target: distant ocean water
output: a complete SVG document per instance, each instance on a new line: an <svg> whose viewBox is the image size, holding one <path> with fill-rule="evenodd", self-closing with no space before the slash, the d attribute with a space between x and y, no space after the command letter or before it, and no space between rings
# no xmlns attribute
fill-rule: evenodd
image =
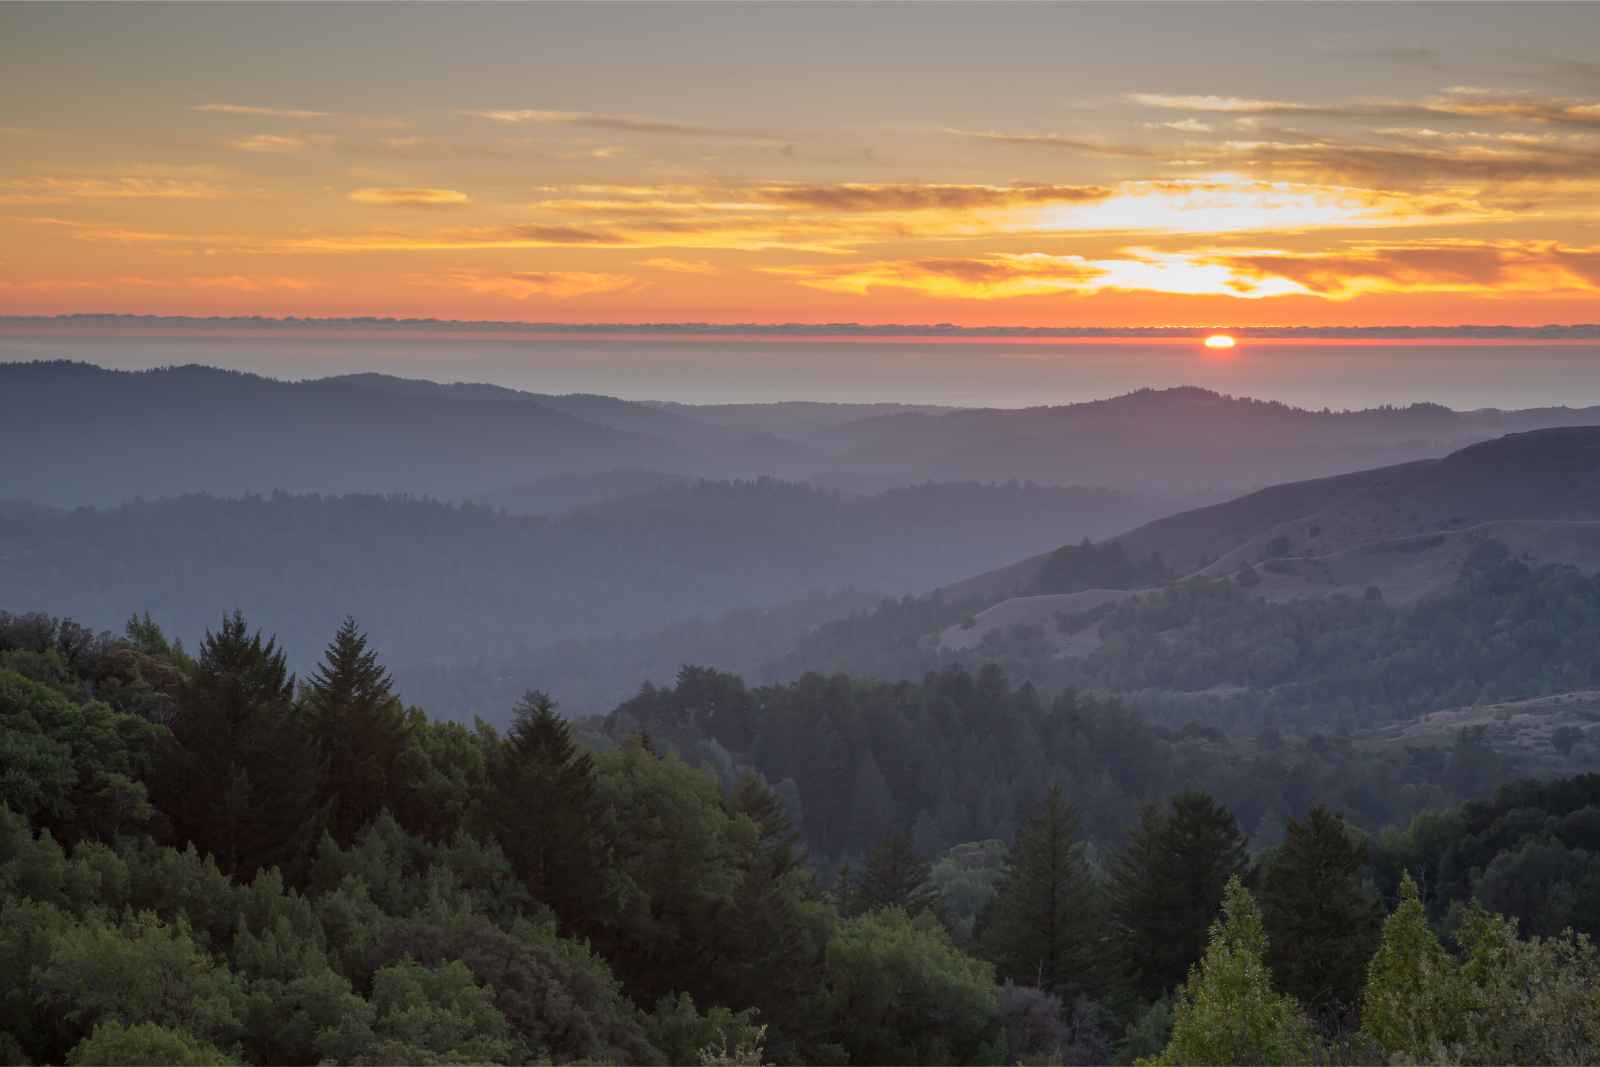
<svg viewBox="0 0 1600 1067"><path fill-rule="evenodd" d="M1340 408L1431 401L1458 408L1600 405L1600 344L1589 342L1302 343L1243 339L1232 352L1217 356L1191 341L930 341L926 339L721 339L639 336L618 339L438 333L380 335L224 334L188 330L171 333L94 334L39 331L0 333L0 361L73 358L123 370L197 362L289 379L371 371L438 380L487 382L538 392L594 392L624 397L688 402L883 401L1007 407L1066 403L1108 397L1143 387L1196 386L1315 408Z"/></svg>

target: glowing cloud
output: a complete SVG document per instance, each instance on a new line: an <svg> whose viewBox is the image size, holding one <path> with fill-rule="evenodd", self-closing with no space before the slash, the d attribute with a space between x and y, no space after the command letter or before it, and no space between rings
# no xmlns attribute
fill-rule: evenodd
<svg viewBox="0 0 1600 1067"><path fill-rule="evenodd" d="M353 190L348 198L359 203L387 206L424 207L431 208L466 205L470 201L466 193L451 189L416 187L369 187Z"/></svg>
<svg viewBox="0 0 1600 1067"><path fill-rule="evenodd" d="M553 272L513 272L502 274L489 274L458 272L438 277L426 277L415 279L424 283L452 286L484 294L509 298L522 301L537 297L560 300L633 288L637 283L631 276L617 274L557 271Z"/></svg>

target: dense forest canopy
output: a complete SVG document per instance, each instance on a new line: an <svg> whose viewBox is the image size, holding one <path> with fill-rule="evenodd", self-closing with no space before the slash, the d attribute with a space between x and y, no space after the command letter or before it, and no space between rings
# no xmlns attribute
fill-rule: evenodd
<svg viewBox="0 0 1600 1067"><path fill-rule="evenodd" d="M569 723L540 692L519 701L505 730L440 721L404 704L358 626L347 620L309 676L293 677L275 640L231 614L190 653L141 616L118 638L40 615L0 617L0 952L0 1055L14 1062L177 1063L669 1062L673 1063L1380 1062L1437 1054L1459 1063L1582 1061L1597 1053L1600 962L1585 937L1599 927L1600 776L1511 783L1491 798L1452 804L1498 771L1467 737L1443 767L1367 766L1329 739L1232 741L1206 728L1164 731L1107 702L1012 687L997 668L896 684L817 676L753 691L729 674L687 668L670 689L648 689L601 721ZM1395 797L1429 809L1400 815Z"/></svg>

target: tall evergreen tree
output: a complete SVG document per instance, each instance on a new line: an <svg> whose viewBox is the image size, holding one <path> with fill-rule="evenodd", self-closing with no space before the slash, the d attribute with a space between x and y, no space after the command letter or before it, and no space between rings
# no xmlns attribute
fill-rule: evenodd
<svg viewBox="0 0 1600 1067"><path fill-rule="evenodd" d="M1379 901L1362 887L1361 870L1365 860L1365 847L1352 837L1343 820L1320 805L1311 809L1304 821L1288 820L1286 838L1264 865L1260 892L1262 909L1272 948L1268 958L1278 986L1316 1013L1337 1015L1358 1005L1367 963L1377 947L1383 915Z"/></svg>
<svg viewBox="0 0 1600 1067"><path fill-rule="evenodd" d="M189 842L214 855L223 872L247 878L260 869L275 865L296 879L309 855L324 822L316 793L320 767L315 746L295 717L293 704L294 680L275 641L250 633L242 614L237 611L204 637L196 664L179 695L172 725L174 744L154 785L158 804L171 820L178 843Z"/></svg>
<svg viewBox="0 0 1600 1067"><path fill-rule="evenodd" d="M1219 913L1227 880L1245 869L1247 844L1232 814L1204 792L1188 791L1171 798L1167 805L1146 807L1123 852L1115 860L1111 874L1108 929L1123 973L1119 976L1126 991L1146 1002L1176 987L1205 950L1209 926Z"/></svg>
<svg viewBox="0 0 1600 1067"><path fill-rule="evenodd" d="M353 618L346 618L325 653L323 661L307 688L303 702L307 726L320 751L323 763L320 798L329 810L329 830L342 848L351 845L360 830L390 802L395 768L408 743L410 731L405 711L392 689L391 680Z"/></svg>
<svg viewBox="0 0 1600 1067"><path fill-rule="evenodd" d="M1034 984L1067 1000L1096 986L1093 973L1100 922L1098 891L1076 847L1077 819L1059 786L1053 786L1019 833L1004 877L997 888L983 941L984 953L995 963L999 976L1024 985Z"/></svg>
<svg viewBox="0 0 1600 1067"><path fill-rule="evenodd" d="M498 840L535 898L550 906L563 921L583 926L601 893L603 843L598 838L595 768L592 756L577 743L571 725L556 713L554 701L545 693L530 690L515 707L513 724L494 758L489 815Z"/></svg>
<svg viewBox="0 0 1600 1067"><path fill-rule="evenodd" d="M858 914L890 907L898 907L913 915L937 908L937 896L930 883L931 868L929 862L915 852L909 832L893 832L881 839L867 856L855 886L853 907Z"/></svg>

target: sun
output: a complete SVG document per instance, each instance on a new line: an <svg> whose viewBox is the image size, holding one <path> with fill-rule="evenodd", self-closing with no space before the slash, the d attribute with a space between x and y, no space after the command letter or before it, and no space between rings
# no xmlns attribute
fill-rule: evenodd
<svg viewBox="0 0 1600 1067"><path fill-rule="evenodd" d="M1225 334L1215 334L1206 337L1203 342L1205 347L1209 349L1225 350L1234 348L1236 342L1232 336Z"/></svg>

